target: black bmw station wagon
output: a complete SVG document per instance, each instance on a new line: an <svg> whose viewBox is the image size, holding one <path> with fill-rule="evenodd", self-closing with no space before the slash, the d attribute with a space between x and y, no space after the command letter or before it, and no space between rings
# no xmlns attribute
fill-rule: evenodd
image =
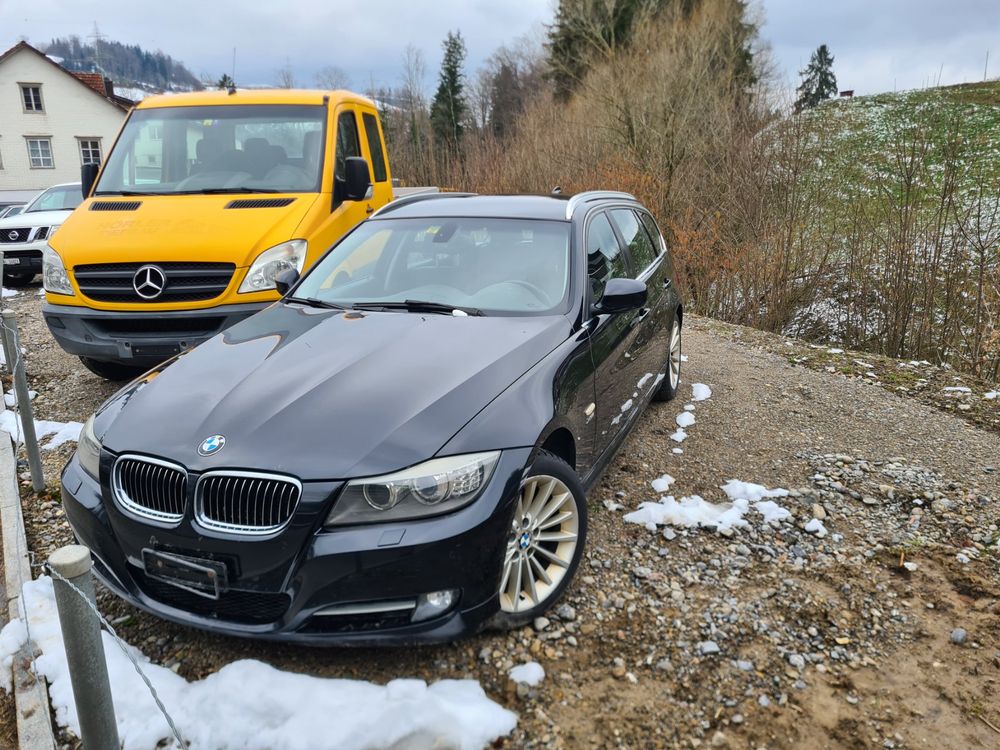
<svg viewBox="0 0 1000 750"><path fill-rule="evenodd" d="M439 194L398 199L362 222L300 279L295 269L274 269L282 300L138 379L113 396L89 419L62 479L65 511L80 541L93 551L96 571L108 588L135 605L169 620L233 635L323 643L410 643L450 641L488 625L507 628L529 622L561 598L579 565L587 533L586 496L649 401L671 399L680 381L682 312L666 244L651 214L627 193L589 192L570 197Z"/></svg>

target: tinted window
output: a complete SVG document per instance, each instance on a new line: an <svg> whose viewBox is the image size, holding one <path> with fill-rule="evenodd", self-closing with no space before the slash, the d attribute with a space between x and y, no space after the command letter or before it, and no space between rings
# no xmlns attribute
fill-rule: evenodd
<svg viewBox="0 0 1000 750"><path fill-rule="evenodd" d="M637 274L650 265L658 254L658 249L655 249L648 234L640 223L635 212L630 209L614 209L611 213L628 248Z"/></svg>
<svg viewBox="0 0 1000 750"><path fill-rule="evenodd" d="M335 161L335 178L342 181L346 179L346 158L361 156L356 118L353 112L343 112L338 119L336 156Z"/></svg>
<svg viewBox="0 0 1000 750"><path fill-rule="evenodd" d="M605 212L593 218L587 230L587 245L588 269L593 303L599 301L603 295L604 289L608 280L614 277L629 277L629 271L625 257L621 252L620 245Z"/></svg>
<svg viewBox="0 0 1000 750"><path fill-rule="evenodd" d="M661 253L663 247L661 234L655 222L651 216L643 211L638 211L638 215L653 241L657 255Z"/></svg>
<svg viewBox="0 0 1000 750"><path fill-rule="evenodd" d="M368 145L371 155L374 178L374 182L384 182L387 178L386 162L376 117L367 113L363 115L364 127Z"/></svg>

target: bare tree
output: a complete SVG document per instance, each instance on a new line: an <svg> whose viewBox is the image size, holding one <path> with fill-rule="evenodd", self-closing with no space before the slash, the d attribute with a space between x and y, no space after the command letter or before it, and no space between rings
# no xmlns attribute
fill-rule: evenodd
<svg viewBox="0 0 1000 750"><path fill-rule="evenodd" d="M318 88L328 90L351 89L350 79L346 72L341 68L336 66L325 66L316 73L315 78L315 83Z"/></svg>
<svg viewBox="0 0 1000 750"><path fill-rule="evenodd" d="M286 61L285 65L276 71L277 87L287 89L296 88L296 83L295 76L290 64Z"/></svg>

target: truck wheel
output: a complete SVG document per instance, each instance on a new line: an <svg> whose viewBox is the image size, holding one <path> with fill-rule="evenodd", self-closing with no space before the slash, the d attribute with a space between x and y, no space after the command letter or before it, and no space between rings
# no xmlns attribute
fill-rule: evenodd
<svg viewBox="0 0 1000 750"><path fill-rule="evenodd" d="M131 380L144 372L145 368L128 365L117 362L95 360L88 357L81 356L80 359L84 366L93 373L104 379L111 381L126 381Z"/></svg>
<svg viewBox="0 0 1000 750"><path fill-rule="evenodd" d="M36 274L29 272L5 272L3 274L3 285L10 287L23 287L28 285L34 278Z"/></svg>

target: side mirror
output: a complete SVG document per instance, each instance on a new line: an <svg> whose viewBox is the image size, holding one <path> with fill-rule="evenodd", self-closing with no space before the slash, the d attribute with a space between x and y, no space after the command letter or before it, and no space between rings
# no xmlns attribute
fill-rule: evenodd
<svg viewBox="0 0 1000 750"><path fill-rule="evenodd" d="M292 268L280 272L274 279L275 287L279 294L285 296L300 278L299 273L296 269Z"/></svg>
<svg viewBox="0 0 1000 750"><path fill-rule="evenodd" d="M344 195L346 200L359 201L364 200L369 197L369 190L371 186L371 177L368 162L362 157L348 157L345 161L345 186Z"/></svg>
<svg viewBox="0 0 1000 750"><path fill-rule="evenodd" d="M85 199L88 197L95 182L100 169L100 165L95 163L88 163L81 166L81 185L82 195Z"/></svg>
<svg viewBox="0 0 1000 750"><path fill-rule="evenodd" d="M595 307L596 312L604 314L612 314L625 312L641 308L646 304L648 293L646 284L639 280L624 278L612 278L607 282L602 299Z"/></svg>

